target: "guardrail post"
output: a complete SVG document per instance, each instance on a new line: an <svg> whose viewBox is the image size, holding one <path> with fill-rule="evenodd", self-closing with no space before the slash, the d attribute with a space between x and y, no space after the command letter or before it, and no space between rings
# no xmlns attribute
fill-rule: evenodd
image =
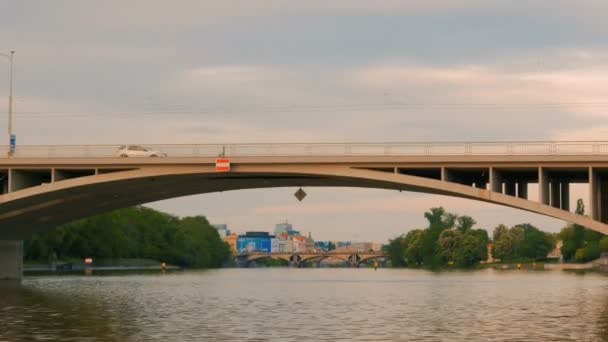
<svg viewBox="0 0 608 342"><path fill-rule="evenodd" d="M507 154L509 155L513 155L514 150L513 145L514 144L508 143L507 146Z"/></svg>
<svg viewBox="0 0 608 342"><path fill-rule="evenodd" d="M472 153L472 147L470 143L465 143L464 149L465 155L471 155Z"/></svg>

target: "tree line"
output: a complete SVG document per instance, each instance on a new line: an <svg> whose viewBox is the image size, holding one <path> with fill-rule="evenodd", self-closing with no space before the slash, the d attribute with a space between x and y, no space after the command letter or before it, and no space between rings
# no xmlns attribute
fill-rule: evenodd
<svg viewBox="0 0 608 342"><path fill-rule="evenodd" d="M488 246L490 239L485 229L475 229L476 222L471 216L460 216L445 211L443 207L429 209L424 215L428 222L428 227L423 229L416 229L389 241L385 249L394 267L439 267L451 265L458 267L470 267L488 259ZM555 248L555 239L553 235L543 232L529 224L521 224L511 228L501 225L494 230L492 256L503 261L530 260L544 260L549 252Z"/></svg>
<svg viewBox="0 0 608 342"><path fill-rule="evenodd" d="M181 218L148 208L139 206L131 208L122 209L65 224L49 231L35 235L24 243L24 256L26 260L46 261L52 259L69 259L91 257L95 259L114 259L125 258L152 259L183 267L202 268L220 267L230 256L230 248L219 236L217 232L203 216L187 217Z"/></svg>
<svg viewBox="0 0 608 342"><path fill-rule="evenodd" d="M584 262L590 261L600 257L601 253L608 252L608 239L605 235L577 224L570 224L562 229L557 236L562 242L561 252L565 261ZM579 199L577 203L576 213L580 215L585 215L585 208L583 200Z"/></svg>

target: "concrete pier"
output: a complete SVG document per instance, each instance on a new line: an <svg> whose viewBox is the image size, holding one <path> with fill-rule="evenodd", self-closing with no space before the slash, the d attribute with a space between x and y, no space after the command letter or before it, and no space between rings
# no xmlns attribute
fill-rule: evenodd
<svg viewBox="0 0 608 342"><path fill-rule="evenodd" d="M22 278L23 262L23 241L0 240L0 280L19 280Z"/></svg>

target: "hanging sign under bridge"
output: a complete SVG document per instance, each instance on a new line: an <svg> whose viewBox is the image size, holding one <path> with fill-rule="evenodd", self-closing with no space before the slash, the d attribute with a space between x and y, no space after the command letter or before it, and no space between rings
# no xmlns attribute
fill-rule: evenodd
<svg viewBox="0 0 608 342"><path fill-rule="evenodd" d="M226 158L217 158L215 162L215 168L216 172L229 172L230 170L230 160Z"/></svg>
<svg viewBox="0 0 608 342"><path fill-rule="evenodd" d="M295 192L294 196L300 201L302 201L307 195L307 193L301 188L300 188Z"/></svg>

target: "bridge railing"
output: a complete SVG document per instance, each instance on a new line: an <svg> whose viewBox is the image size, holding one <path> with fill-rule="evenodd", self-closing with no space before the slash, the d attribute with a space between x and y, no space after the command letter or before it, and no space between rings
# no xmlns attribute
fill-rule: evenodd
<svg viewBox="0 0 608 342"><path fill-rule="evenodd" d="M260 156L463 156L486 155L593 155L597 154L604 155L608 154L608 141L565 141L553 142L531 141L529 142L442 142L434 143L430 142L376 143L283 143L261 144L171 144L167 145L153 144L137 144L152 150L165 153L170 157L210 157L225 156L229 157ZM117 157L117 151L121 145L22 145L16 147L14 158L50 158ZM0 146L0 158L6 157L9 150L7 146Z"/></svg>

